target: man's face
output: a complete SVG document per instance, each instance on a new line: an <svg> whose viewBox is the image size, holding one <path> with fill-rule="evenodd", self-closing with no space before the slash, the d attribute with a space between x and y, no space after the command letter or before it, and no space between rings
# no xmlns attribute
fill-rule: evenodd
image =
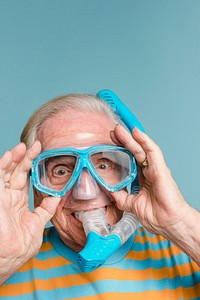
<svg viewBox="0 0 200 300"><path fill-rule="evenodd" d="M68 110L60 112L44 122L38 133L38 138L42 145L42 151L58 148L62 148L66 147L82 149L97 145L106 144L114 145L110 137L110 131L114 129L115 123L106 116L102 114L97 114L86 112ZM115 224L122 216L122 212L115 207L109 192L102 187L98 185L98 193L94 186L94 192L92 193L93 184L89 174L82 174L82 176L78 188L76 183L69 192L68 192L63 196L52 221L60 236L64 243L74 250L79 251L85 246L86 238L81 222L74 217L74 212L93 209L102 207L106 207L106 214L108 221L111 225ZM35 202L37 207L45 196L44 194L38 196L38 192L36 192ZM92 188L89 188L88 193L86 188L82 189L80 185L84 185L86 181Z"/></svg>

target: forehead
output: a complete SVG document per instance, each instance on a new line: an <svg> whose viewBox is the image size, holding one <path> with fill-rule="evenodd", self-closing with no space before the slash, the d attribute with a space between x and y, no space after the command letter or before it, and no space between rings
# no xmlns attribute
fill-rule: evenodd
<svg viewBox="0 0 200 300"><path fill-rule="evenodd" d="M103 113L93 113L86 111L77 111L70 109L60 112L46 120L42 125L38 133L38 138L42 144L43 151L45 150L62 147L86 147L98 144L108 143L109 144L113 144L110 137L110 131L114 129L116 123L113 120Z"/></svg>

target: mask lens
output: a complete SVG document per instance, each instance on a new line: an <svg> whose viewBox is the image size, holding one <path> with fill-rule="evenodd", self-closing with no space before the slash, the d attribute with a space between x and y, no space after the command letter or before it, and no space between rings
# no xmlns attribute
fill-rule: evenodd
<svg viewBox="0 0 200 300"><path fill-rule="evenodd" d="M95 169L97 174L102 178L105 183L111 186L115 186L123 181L128 177L129 177L131 170L130 166L131 166L130 156L125 152L118 150L111 150L107 151L104 151L92 154L90 158L93 165Z"/></svg>
<svg viewBox="0 0 200 300"><path fill-rule="evenodd" d="M67 185L71 178L75 167L77 158L75 156L71 155L60 155L58 156L52 156L41 160L38 164L38 172L40 183L44 186L52 189L58 191L63 189L65 185Z"/></svg>

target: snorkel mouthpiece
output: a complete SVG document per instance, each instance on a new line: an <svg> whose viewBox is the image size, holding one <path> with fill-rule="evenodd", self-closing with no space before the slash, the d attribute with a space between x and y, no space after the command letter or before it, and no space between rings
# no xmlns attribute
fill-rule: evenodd
<svg viewBox="0 0 200 300"><path fill-rule="evenodd" d="M88 234L87 238L87 242L85 247L78 255L77 262L80 269L84 272L90 272L96 269L106 262L105 261L113 254L113 253L119 249L121 245L121 241L119 237L115 234L112 234L108 236L102 236L93 231Z"/></svg>
<svg viewBox="0 0 200 300"><path fill-rule="evenodd" d="M79 268L84 272L90 272L96 269L106 262L107 259L123 245L137 228L138 222L136 218L133 214L125 212L121 220L111 229L109 225L106 217L104 208L101 208L93 210L80 212L76 213L76 217L82 221L83 225L87 238L86 245L82 251L78 253L77 261Z"/></svg>

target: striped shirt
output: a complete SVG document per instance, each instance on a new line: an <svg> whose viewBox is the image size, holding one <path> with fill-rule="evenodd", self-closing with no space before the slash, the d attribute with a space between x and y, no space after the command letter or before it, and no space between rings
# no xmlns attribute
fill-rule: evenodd
<svg viewBox="0 0 200 300"><path fill-rule="evenodd" d="M39 253L25 264L0 287L0 299L15 300L55 300L67 299L86 300L102 299L105 300L155 300L200 299L200 269L188 256L167 240L161 236L154 235L147 232L141 227L136 231L135 235L128 240L117 253L116 253L101 267L91 272L86 273L82 273L79 269L76 263L77 253L66 247L60 239L56 230L52 227L45 230L43 243Z"/></svg>

